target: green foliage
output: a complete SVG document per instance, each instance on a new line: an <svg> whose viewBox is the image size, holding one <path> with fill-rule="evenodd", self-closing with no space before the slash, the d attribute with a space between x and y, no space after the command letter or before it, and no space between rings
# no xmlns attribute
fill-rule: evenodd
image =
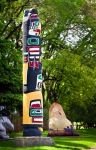
<svg viewBox="0 0 96 150"><path fill-rule="evenodd" d="M95 39L96 33L94 29L95 29L96 23L94 19L94 15L96 10L95 7L96 4L87 3L86 1L78 1L73 0L75 1L53 1L53 3L50 2L52 1L48 1L54 10L54 24L52 19L52 22L53 26L51 26L51 30L47 23L47 25L49 30L46 31L44 35L44 41L43 45L44 51L44 56L42 61L43 63L44 82L46 86L47 94L46 98L51 104L54 99L55 99L54 95L57 95L60 103L61 103L64 108L65 111L69 118L73 121L83 121L87 123L90 122L96 122L94 117L96 112L95 110L89 114L89 108L93 110L93 105L95 108L96 98L96 70L95 72L96 65L96 61ZM68 46L68 40L66 43L66 37L71 36L68 33L70 29L71 31L74 36L74 40L69 42L70 43ZM73 41L74 41L76 37L75 35L79 35L79 39L75 45L73 47ZM52 15L50 13L50 19Z"/></svg>
<svg viewBox="0 0 96 150"><path fill-rule="evenodd" d="M55 96L58 96L59 101L62 105L65 111L69 118L73 121L83 121L86 123L90 123L92 120L96 123L95 117L96 113L95 109L96 99L96 49L96 18L96 3L91 3L84 0L37 0L39 1L33 0L32 1L26 0L1 0L0 3L0 40L0 96L1 102L8 102L13 109L18 106L21 106L22 96L22 53L20 49L22 48L22 41L21 43L22 35L21 29L23 13L24 9L29 8L36 7L38 10L42 25L42 53L43 75L44 78L42 90L44 99L44 107L49 109L49 105L54 101ZM76 43L74 45L74 40L78 39ZM90 109L95 110L90 113Z"/></svg>
<svg viewBox="0 0 96 150"><path fill-rule="evenodd" d="M22 73L21 75L22 69L22 58L20 50L15 48L13 43L7 40L0 40L0 49L1 47L0 52L0 101L1 103L5 103L10 106L9 107L11 111L14 110L15 107L20 103L19 101L21 100L21 96L20 94L22 90Z"/></svg>
<svg viewBox="0 0 96 150"><path fill-rule="evenodd" d="M96 88L96 81L95 70L92 69L82 64L80 56L76 54L72 54L71 52L67 50L63 50L56 54L52 59L46 60L45 59L44 68L47 68L47 76L45 80L47 83L46 87L50 93L51 97L50 98L51 100L54 95L54 91L58 97L59 101L62 105L63 106L65 111L68 115L71 120L74 121L85 121L89 113L88 108L89 107L91 108L92 99L93 97L95 103L95 98L94 96L96 92L95 90ZM90 121L95 117L92 118L91 116ZM48 81L46 81L47 79L48 77ZM52 92L52 96L51 94ZM96 112L94 109L95 112L94 113Z"/></svg>

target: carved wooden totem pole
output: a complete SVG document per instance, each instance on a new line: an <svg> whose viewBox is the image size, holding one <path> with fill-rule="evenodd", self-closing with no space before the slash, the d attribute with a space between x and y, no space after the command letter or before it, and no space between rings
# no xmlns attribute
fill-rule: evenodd
<svg viewBox="0 0 96 150"><path fill-rule="evenodd" d="M41 29L41 24L39 19L37 10L35 9L27 9L29 10L25 10L23 20L23 27L22 25L23 31L23 135L26 136L40 136L41 134L40 128L43 126L43 102L41 89L42 85L42 65L40 61L41 51L41 41L40 37Z"/></svg>

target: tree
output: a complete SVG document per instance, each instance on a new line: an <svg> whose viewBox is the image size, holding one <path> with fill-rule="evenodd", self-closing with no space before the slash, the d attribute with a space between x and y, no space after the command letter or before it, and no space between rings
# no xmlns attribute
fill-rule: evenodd
<svg viewBox="0 0 96 150"><path fill-rule="evenodd" d="M42 53L43 75L44 79L42 88L43 92L44 102L44 107L47 107L52 101L53 95L58 96L60 102L64 108L69 117L73 120L88 121L88 117L89 106L93 108L93 104L95 104L96 98L95 99L96 91L95 92L96 84L96 61L95 63L96 55L95 49L96 41L95 42L96 33L95 29L96 23L95 17L96 9L95 11L96 4L85 0L52 0L32 0L34 1L27 0L21 1L23 0L13 1L5 0L1 0L0 3L1 10L0 13L0 33L1 37L0 40L0 44L2 48L0 52L1 58L0 70L3 75L3 77L0 73L0 85L3 85L4 89L2 90L0 95L3 102L7 98L6 102L9 100L11 104L14 98L16 102L14 107L17 107L18 103L22 97L22 61L22 51L20 50L22 47L22 43L21 41L22 37L21 26L22 24L23 10L27 8L35 7L38 9L39 15L41 19L42 25ZM7 97L3 96L6 91ZM86 117L83 116L84 112ZM95 111L91 116L95 114ZM10 70L10 74L8 73Z"/></svg>
<svg viewBox="0 0 96 150"><path fill-rule="evenodd" d="M15 0L14 2L3 0L1 2L0 0L0 5L2 8L0 12L0 36L1 34L0 41L0 61L1 59L0 68L0 102L7 105L11 111L14 111L15 107L21 105L22 95L21 96L22 90L22 53L20 49L20 45L19 47L18 44L17 34L21 32L15 32L17 28L15 25L14 21L15 21L14 15L19 15L19 11L21 10L18 10L17 14L12 13L13 9L14 11L13 2L15 6ZM11 35L13 32L14 29L14 36L13 34L11 38ZM22 29L18 29L17 31L21 30ZM15 12L17 10L16 8ZM3 12L2 10L3 8Z"/></svg>
<svg viewBox="0 0 96 150"><path fill-rule="evenodd" d="M15 109L13 108L21 102L19 102L22 98L23 97L19 94L22 92L22 73L21 75L22 70L22 66L21 62L22 62L21 54L20 50L15 49L14 44L11 44L13 43L7 40L0 40L0 49L1 47L0 54L0 71L1 69L0 74L0 98L1 103L7 103L11 109Z"/></svg>

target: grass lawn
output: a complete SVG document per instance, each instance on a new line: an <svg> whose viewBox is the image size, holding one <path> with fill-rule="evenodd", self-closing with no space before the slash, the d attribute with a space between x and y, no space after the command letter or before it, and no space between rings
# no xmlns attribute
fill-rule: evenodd
<svg viewBox="0 0 96 150"><path fill-rule="evenodd" d="M0 141L0 150L82 150L86 149L86 150L91 148L92 147L96 147L96 129L83 129L78 131L80 135L81 136L67 137L55 137L53 138L55 142L55 146L44 146L36 147L38 146L34 147L15 147L15 145L10 141ZM45 131L43 136L46 136L47 133ZM95 148L94 150L96 150Z"/></svg>

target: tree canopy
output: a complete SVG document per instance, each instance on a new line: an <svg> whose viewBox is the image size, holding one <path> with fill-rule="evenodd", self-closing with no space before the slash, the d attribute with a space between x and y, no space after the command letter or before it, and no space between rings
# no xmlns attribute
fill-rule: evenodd
<svg viewBox="0 0 96 150"><path fill-rule="evenodd" d="M58 97L58 100L62 105L65 111L69 117L73 121L82 121L86 123L94 122L96 123L95 115L96 115L95 107L96 103L96 39L96 2L87 0L25 0L1 0L0 3L0 55L1 62L0 65L0 96L1 102L5 102L9 103L10 108L14 109L15 108L20 109L19 107L22 103L22 32L21 30L23 14L24 9L34 7L38 9L39 15L42 25L42 53L43 75L43 83L42 90L44 102L44 107L48 107L48 105L52 103L56 96ZM90 109L95 110L90 113Z"/></svg>

